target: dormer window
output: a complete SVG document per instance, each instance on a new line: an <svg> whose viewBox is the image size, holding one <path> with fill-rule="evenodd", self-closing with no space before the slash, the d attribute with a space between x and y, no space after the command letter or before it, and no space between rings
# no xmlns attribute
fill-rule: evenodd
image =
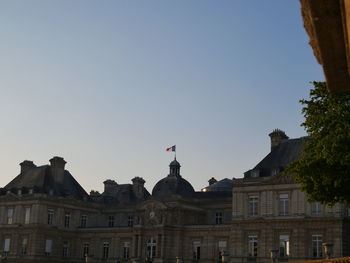
<svg viewBox="0 0 350 263"><path fill-rule="evenodd" d="M223 222L223 214L220 210L220 212L216 212L215 215L215 223L218 224L222 224Z"/></svg>
<svg viewBox="0 0 350 263"><path fill-rule="evenodd" d="M251 173L251 177L259 177L259 170L253 170Z"/></svg>
<svg viewBox="0 0 350 263"><path fill-rule="evenodd" d="M133 215L129 215L128 218L128 226L131 227L132 227L134 223L134 219Z"/></svg>
<svg viewBox="0 0 350 263"><path fill-rule="evenodd" d="M279 168L274 168L273 170L272 168L271 175L274 176L275 176L279 174Z"/></svg>
<svg viewBox="0 0 350 263"><path fill-rule="evenodd" d="M20 189L18 189L17 193L18 195L22 195L22 190Z"/></svg>

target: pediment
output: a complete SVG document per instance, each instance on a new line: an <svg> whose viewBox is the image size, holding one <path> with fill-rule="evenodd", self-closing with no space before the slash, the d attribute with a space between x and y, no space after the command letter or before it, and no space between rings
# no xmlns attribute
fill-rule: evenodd
<svg viewBox="0 0 350 263"><path fill-rule="evenodd" d="M168 208L164 203L157 200L151 200L153 199L142 202L139 206L138 204L137 210L162 210Z"/></svg>

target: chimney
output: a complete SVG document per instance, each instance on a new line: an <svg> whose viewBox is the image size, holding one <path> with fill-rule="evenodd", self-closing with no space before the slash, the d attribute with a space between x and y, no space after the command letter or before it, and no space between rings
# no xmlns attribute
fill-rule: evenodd
<svg viewBox="0 0 350 263"><path fill-rule="evenodd" d="M104 193L109 194L114 194L112 193L116 192L116 187L119 185L113 180L107 179L109 180L107 180L103 182L104 184Z"/></svg>
<svg viewBox="0 0 350 263"><path fill-rule="evenodd" d="M144 186L145 180L143 178L139 177L136 177L132 179L133 187L133 191L135 195L138 199L143 199L144 197Z"/></svg>
<svg viewBox="0 0 350 263"><path fill-rule="evenodd" d="M213 176L209 181L208 179L209 185L211 185L217 182L217 181Z"/></svg>
<svg viewBox="0 0 350 263"><path fill-rule="evenodd" d="M62 157L58 157L56 156L49 160L50 161L51 169L51 173L54 179L55 183L59 183L63 184L64 180L64 170L66 162Z"/></svg>
<svg viewBox="0 0 350 263"><path fill-rule="evenodd" d="M290 138L285 134L285 132L279 129L274 129L269 135L271 139L271 151L276 147L282 142Z"/></svg>
<svg viewBox="0 0 350 263"><path fill-rule="evenodd" d="M21 170L21 174L25 173L29 170L37 166L33 163L33 161L26 160L21 163L20 164Z"/></svg>

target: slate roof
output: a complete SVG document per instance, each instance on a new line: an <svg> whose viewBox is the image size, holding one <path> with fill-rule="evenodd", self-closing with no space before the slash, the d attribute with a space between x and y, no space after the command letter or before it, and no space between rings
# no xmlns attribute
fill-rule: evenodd
<svg viewBox="0 0 350 263"><path fill-rule="evenodd" d="M300 138L284 140L277 146L273 148L269 154L252 169L244 173L244 177L252 177L252 173L255 171L259 171L259 176L268 176L273 175L274 171L277 171L277 173L284 170L289 163L297 159L301 153L301 151L305 143L305 137Z"/></svg>
<svg viewBox="0 0 350 263"><path fill-rule="evenodd" d="M10 182L4 188L5 191L10 191L15 192L19 189L21 189L23 193L27 193L29 189L33 189L35 193L36 192L46 193L49 194L51 189L53 195L60 196L71 196L77 199L82 199L87 200L89 196L76 180L75 180L68 170L64 170L64 178L63 183L60 183L55 180L51 172L51 165L44 165L37 167L35 166L21 173Z"/></svg>
<svg viewBox="0 0 350 263"><path fill-rule="evenodd" d="M231 192L232 194L233 181L230 179L226 178L224 179L223 179L202 189L202 191L207 192Z"/></svg>
<svg viewBox="0 0 350 263"><path fill-rule="evenodd" d="M144 201L150 198L150 195L148 191L144 188L144 194L142 198L137 198L133 190L133 186L130 184L118 184L113 187L113 192L111 193L105 193L105 191L102 195L103 198L105 203L133 203L141 201Z"/></svg>
<svg viewBox="0 0 350 263"><path fill-rule="evenodd" d="M168 175L168 176L160 180L154 187L152 191L152 196L157 197L168 195L173 195L190 196L194 193L194 189L190 183L179 175Z"/></svg>

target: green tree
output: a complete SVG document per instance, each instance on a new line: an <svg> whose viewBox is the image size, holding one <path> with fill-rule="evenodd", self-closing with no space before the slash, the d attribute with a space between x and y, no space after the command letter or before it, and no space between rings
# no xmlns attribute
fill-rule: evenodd
<svg viewBox="0 0 350 263"><path fill-rule="evenodd" d="M305 144L300 158L293 162L287 167L286 172L292 175L295 181L301 185L302 190L306 192L310 201L318 201L324 204L331 205L337 202L350 202L350 94L330 94L327 90L325 82L313 82L313 88L310 92L310 100L301 100L300 102L304 105L302 110L305 120L302 124L309 136L305 138Z"/></svg>

